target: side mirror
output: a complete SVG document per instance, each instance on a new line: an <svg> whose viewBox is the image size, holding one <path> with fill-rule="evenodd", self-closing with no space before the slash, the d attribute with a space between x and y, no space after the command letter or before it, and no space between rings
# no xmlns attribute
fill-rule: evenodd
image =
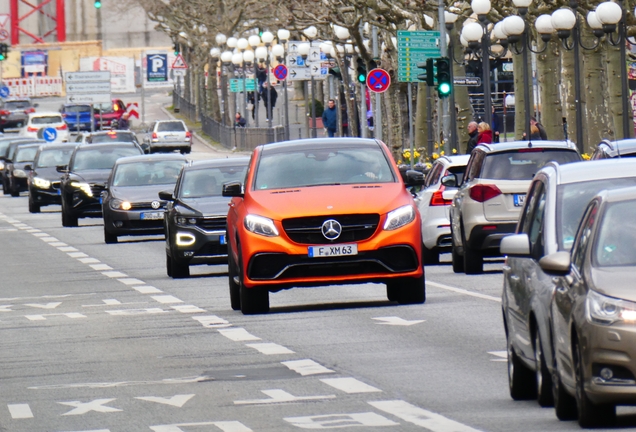
<svg viewBox="0 0 636 432"><path fill-rule="evenodd" d="M60 166L56 166L56 171L59 173L67 173L69 172L68 165L58 165Z"/></svg>
<svg viewBox="0 0 636 432"><path fill-rule="evenodd" d="M425 178L423 173L419 171L413 170L407 170L405 176L405 183L407 187L414 186L419 186L424 185Z"/></svg>
<svg viewBox="0 0 636 432"><path fill-rule="evenodd" d="M530 254L530 245L528 235L524 233L522 234L515 234L506 236L501 240L500 249L500 253L504 255L522 257L528 257Z"/></svg>
<svg viewBox="0 0 636 432"><path fill-rule="evenodd" d="M571 263L571 259L570 252L561 251L548 255L544 257L539 260L539 265L544 272L551 275L558 276L563 276L567 275L570 271Z"/></svg>
<svg viewBox="0 0 636 432"><path fill-rule="evenodd" d="M24 166L24 170L30 170L28 171L32 170L32 165L28 164Z"/></svg>
<svg viewBox="0 0 636 432"><path fill-rule="evenodd" d="M231 182L223 184L222 196L227 197L243 197L244 195L241 182Z"/></svg>
<svg viewBox="0 0 636 432"><path fill-rule="evenodd" d="M173 192L171 191L160 191L158 194L158 195L161 200L168 201L174 201L175 197L174 199Z"/></svg>
<svg viewBox="0 0 636 432"><path fill-rule="evenodd" d="M445 186L446 187L457 187L457 178L455 174L451 174L444 176L441 180L441 184Z"/></svg>

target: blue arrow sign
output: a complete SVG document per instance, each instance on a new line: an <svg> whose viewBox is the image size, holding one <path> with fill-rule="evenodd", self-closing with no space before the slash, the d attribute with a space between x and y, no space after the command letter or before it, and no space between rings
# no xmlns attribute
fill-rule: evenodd
<svg viewBox="0 0 636 432"><path fill-rule="evenodd" d="M56 140L57 136L57 132L55 128L50 127L43 130L43 137L46 142L52 142Z"/></svg>
<svg viewBox="0 0 636 432"><path fill-rule="evenodd" d="M5 86L1 86L3 87L0 87L0 97L6 98L7 97L10 95L10 91L9 87Z"/></svg>

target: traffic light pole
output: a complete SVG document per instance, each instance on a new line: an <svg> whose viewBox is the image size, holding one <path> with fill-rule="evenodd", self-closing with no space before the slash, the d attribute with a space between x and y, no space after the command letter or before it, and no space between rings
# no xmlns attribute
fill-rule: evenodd
<svg viewBox="0 0 636 432"><path fill-rule="evenodd" d="M442 123L444 142L444 150L445 154L451 154L451 142L453 139L451 133L451 115L454 115L455 109L453 102L453 114L450 113L449 98L445 97L441 98L442 108ZM438 16L440 32L440 51L441 57L448 57L448 52L446 36L443 30L445 27L445 17L444 13L445 9L445 2L441 0L438 0ZM451 95L454 93L452 77L452 64L450 68L451 72Z"/></svg>
<svg viewBox="0 0 636 432"><path fill-rule="evenodd" d="M408 111L409 119L408 117L409 131L410 153L410 165L412 169L414 166L414 142L413 119L413 115L412 92L412 83L408 81Z"/></svg>

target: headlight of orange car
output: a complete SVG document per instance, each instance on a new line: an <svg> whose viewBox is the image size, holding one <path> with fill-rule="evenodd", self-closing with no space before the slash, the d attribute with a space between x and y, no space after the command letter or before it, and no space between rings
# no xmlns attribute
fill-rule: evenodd
<svg viewBox="0 0 636 432"><path fill-rule="evenodd" d="M258 215L249 214L245 217L244 224L246 229L251 232L261 235L271 237L278 236L279 233L272 220Z"/></svg>
<svg viewBox="0 0 636 432"><path fill-rule="evenodd" d="M415 219L415 211L412 205L407 205L391 211L387 214L387 218L384 226L384 230L394 230L403 226L411 222Z"/></svg>

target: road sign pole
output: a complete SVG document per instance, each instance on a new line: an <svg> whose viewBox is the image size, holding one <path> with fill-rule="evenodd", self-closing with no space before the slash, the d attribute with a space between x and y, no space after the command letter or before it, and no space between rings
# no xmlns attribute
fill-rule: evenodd
<svg viewBox="0 0 636 432"><path fill-rule="evenodd" d="M373 119L374 123L374 137L382 141L382 115L381 98L380 93L375 93L374 115ZM378 30L376 26L372 26L372 42L373 56L375 60L379 57L378 34Z"/></svg>
<svg viewBox="0 0 636 432"><path fill-rule="evenodd" d="M360 122L361 138L367 138L368 134L367 133L367 126L366 115L367 111L366 106L366 83L360 83L360 89L361 93L360 102Z"/></svg>
<svg viewBox="0 0 636 432"><path fill-rule="evenodd" d="M309 101L308 100L309 96L308 81L304 79L303 84L304 88L305 106L305 113L307 114L307 109L309 105ZM305 131L306 135L309 139L310 136L309 129L309 116L305 115Z"/></svg>
<svg viewBox="0 0 636 432"><path fill-rule="evenodd" d="M142 52L141 67L142 76L141 77L141 122L144 128L146 127L145 120L145 85L146 75L144 69L144 61L146 60L146 56L145 52ZM147 69L147 64L146 67Z"/></svg>
<svg viewBox="0 0 636 432"><path fill-rule="evenodd" d="M80 117L79 111L76 111L76 132L79 133ZM92 115L92 112L91 113Z"/></svg>
<svg viewBox="0 0 636 432"><path fill-rule="evenodd" d="M456 145L453 138L454 133L451 124L452 123L451 116L455 116L455 107L454 100L452 105L447 97L442 98L442 124L444 140L444 148L445 154L452 154L451 149L451 142ZM448 49L445 31L445 2L441 0L438 0L438 18L441 37L440 38L440 53L442 57L447 57ZM451 82L452 84L452 64L450 65ZM451 98L453 98L454 89L451 88ZM453 111L451 114L451 106Z"/></svg>
<svg viewBox="0 0 636 432"><path fill-rule="evenodd" d="M312 126L312 136L313 138L317 138L317 129L316 125L317 121L316 117L315 96L315 80L313 74L311 77L311 99L312 97L311 106L311 113L313 121Z"/></svg>
<svg viewBox="0 0 636 432"><path fill-rule="evenodd" d="M92 104L90 105L91 119L91 133L95 131L94 113L94 105Z"/></svg>

